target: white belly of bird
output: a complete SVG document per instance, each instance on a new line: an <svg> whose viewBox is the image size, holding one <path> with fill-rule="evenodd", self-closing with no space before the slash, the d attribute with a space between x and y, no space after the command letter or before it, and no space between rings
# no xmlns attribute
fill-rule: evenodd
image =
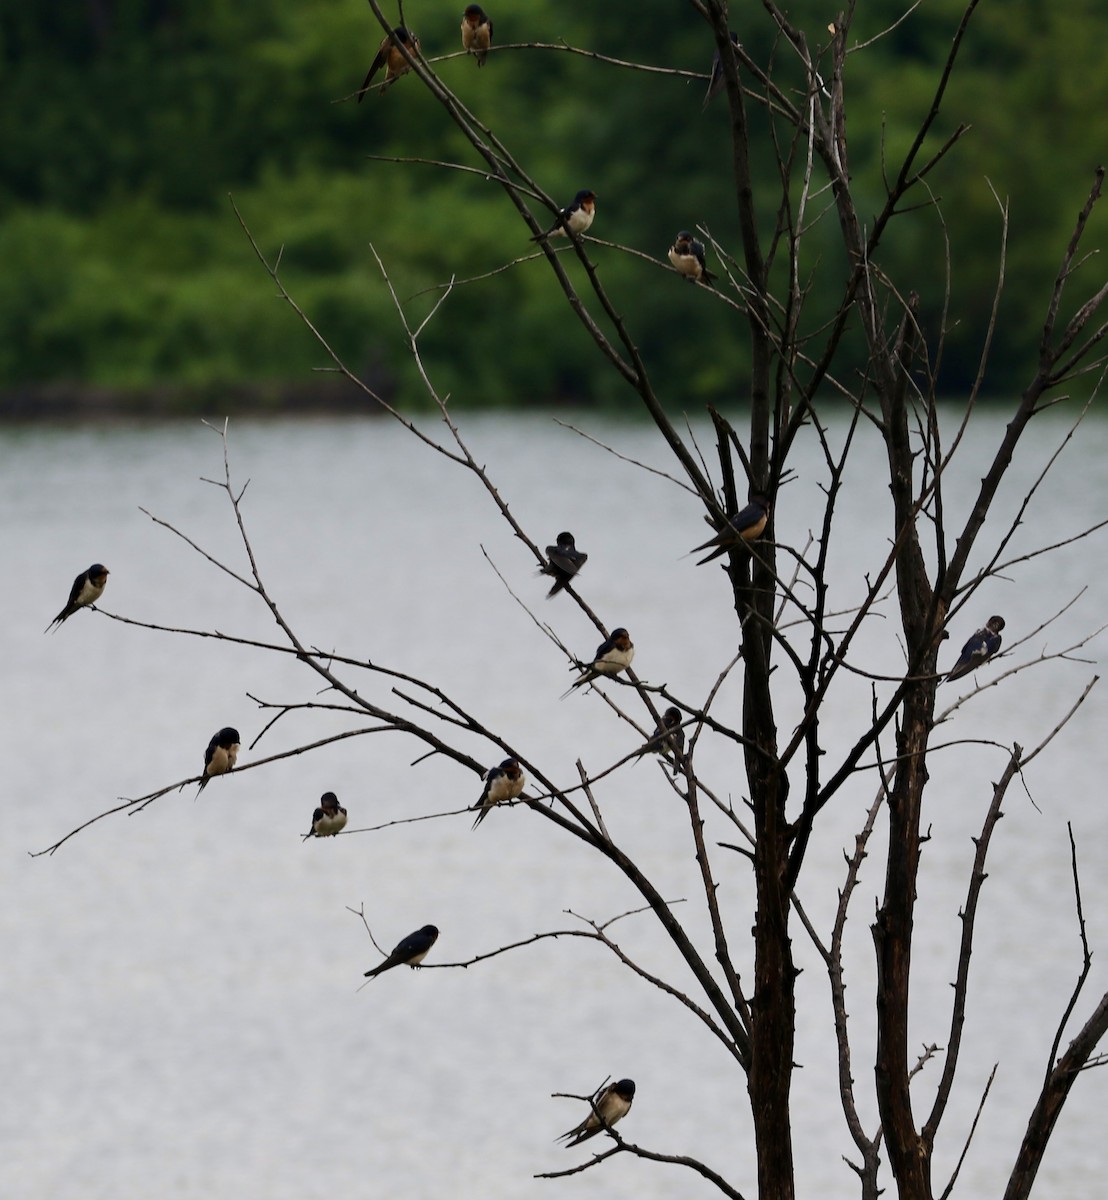
<svg viewBox="0 0 1108 1200"><path fill-rule="evenodd" d="M697 280L701 273L701 266L696 256L691 254L681 255L671 249L668 256L671 263L677 271L683 275Z"/></svg>
<svg viewBox="0 0 1108 1200"><path fill-rule="evenodd" d="M90 580L86 580L83 584L76 601L77 606L86 606L92 604L99 599L104 590L104 585L95 585Z"/></svg>
<svg viewBox="0 0 1108 1200"><path fill-rule="evenodd" d="M626 651L616 649L608 652L603 658L597 660L594 664L594 668L597 672L608 675L613 675L630 666L634 655L634 647Z"/></svg>
<svg viewBox="0 0 1108 1200"><path fill-rule="evenodd" d="M580 234L586 231L591 225L594 216L593 212L581 208L576 211L567 219L566 223L569 229L576 234Z"/></svg>
<svg viewBox="0 0 1108 1200"><path fill-rule="evenodd" d="M332 815L325 815L316 822L315 831L317 836L332 836L342 830L347 822L347 815L341 811Z"/></svg>
<svg viewBox="0 0 1108 1200"><path fill-rule="evenodd" d="M522 779L514 780L504 774L490 781L487 799L489 803L497 804L517 797L522 789Z"/></svg>
<svg viewBox="0 0 1108 1200"><path fill-rule="evenodd" d="M236 745L226 749L217 746L207 767L207 775L214 776L231 771L236 765L238 746Z"/></svg>

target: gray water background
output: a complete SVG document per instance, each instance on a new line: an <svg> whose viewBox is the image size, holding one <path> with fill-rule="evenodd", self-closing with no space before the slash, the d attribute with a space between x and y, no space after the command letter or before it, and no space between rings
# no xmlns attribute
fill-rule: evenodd
<svg viewBox="0 0 1108 1200"><path fill-rule="evenodd" d="M635 1077L640 1090L622 1132L646 1148L700 1157L751 1197L756 1193L743 1077L694 1018L587 942L549 940L463 971L394 971L357 990L376 956L353 906L386 947L428 921L443 931L429 961L457 961L545 930L583 926L564 910L602 921L639 903L619 875L524 809L493 813L474 834L466 815L300 844L318 795L333 789L350 811L350 830L473 803L481 782L464 772L394 733L348 739L326 750L167 795L138 815L107 818L44 859L28 857L102 809L198 772L209 735L229 722L251 742L269 718L251 700L306 702L319 686L303 666L230 645L138 630L86 612L44 637L75 573L97 558L112 570L103 606L138 619L280 640L260 601L138 510L145 506L242 571L247 567L225 496L200 478L221 478L222 443L198 422L84 429L8 428L0 436L3 555L3 763L0 1195L25 1200L304 1200L317 1197L689 1197L716 1193L688 1171L622 1157L561 1183L531 1178L585 1159L552 1141L581 1117L581 1105L550 1093L587 1091L607 1075ZM516 592L582 656L598 635L565 597L547 603L532 563L474 479L381 420L233 424L230 455L262 575L304 640L431 679L566 785L578 757L596 771L638 744L594 694L560 700L567 665L489 567L482 546ZM1093 965L1078 1021L1108 986L1108 908L1105 695L1102 684L1008 795L982 899L961 1068L936 1157L937 1180L953 1169L993 1063L1000 1065L954 1195L998 1197L1046 1066L1051 1037L1081 964L1065 822L1074 822ZM580 587L606 623L630 628L640 676L702 701L737 644L723 573L681 556L707 536L694 499L671 482L618 460L542 415L466 417L464 431L517 517L541 546L568 527L590 556ZM973 843L1010 744L1037 745L1101 667L1103 636L1069 662L1053 661L978 694L933 739L971 742L932 756L914 964L913 1041L943 1047ZM994 610L1007 616L1006 648L1087 588L1058 622L989 668L990 675L1076 641L1106 620L1108 592L1102 535L1012 568L983 588L956 621L944 658ZM801 1198L857 1195L837 1092L825 973L798 921L793 924L801 991L793 1129ZM597 789L613 837L636 855L712 957L684 813L656 762L641 761ZM882 447L866 427L840 505L832 573L839 610L856 601L883 558L892 531ZM1092 421L1073 440L1016 534L1011 558L1108 516L1107 425ZM1079 1078L1041 1173L1037 1196L1072 1199L1104 1196L1108 1071ZM855 899L846 955L856 1078L865 1127L872 1133L872 920L882 881L883 818ZM799 893L825 936L844 862L877 783L872 770L853 779L819 821ZM800 548L820 514L821 457L808 433L777 511L778 540ZM950 527L963 518L1005 417L978 414L945 488ZM737 958L749 979L750 874L740 857L720 849L713 860ZM1073 415L1053 411L1021 448L997 509L1010 519ZM860 734L870 709L869 684L846 677L822 721L829 764ZM365 723L339 714L287 715L242 762ZM613 926L631 956L683 983L676 956L646 915ZM661 471L672 465L649 427L583 418L589 432ZM697 765L721 795L743 802L736 747L703 739ZM859 659L875 671L901 669L892 607L866 624ZM388 682L361 672L356 686L386 706L401 707ZM916 1079L916 1112L927 1113L942 1054ZM722 716L742 699L737 672L715 701ZM780 726L786 738L796 718L782 668ZM464 748L492 764L501 751L463 737ZM708 841L734 840L734 829L713 818Z"/></svg>

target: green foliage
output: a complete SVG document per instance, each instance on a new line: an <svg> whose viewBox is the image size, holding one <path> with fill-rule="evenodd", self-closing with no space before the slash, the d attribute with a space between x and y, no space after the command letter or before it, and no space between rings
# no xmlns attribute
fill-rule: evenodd
<svg viewBox="0 0 1108 1200"><path fill-rule="evenodd" d="M5 75L0 176L0 385L61 379L110 386L304 379L325 357L274 294L226 202L232 191L266 255L282 255L283 279L348 364L417 403L425 403L398 335L397 315L369 248L373 243L414 323L422 319L446 282L487 275L527 251L527 231L500 190L479 174L373 161L371 155L439 159L480 167L437 105L413 79L352 103L381 35L368 9L345 0L315 0L309 5L185 5L179 0L120 1L104 6L9 6L0 16L0 67ZM944 306L948 238L954 325L944 355L945 381L953 389L973 377L995 286L1002 221L991 188L1011 205L1010 252L992 387L1017 388L1035 354L1042 299L1108 133L1108 79L1100 67L1108 14L1091 0L1060 7L1013 0L1002 6L980 5L927 151L935 151L963 121L971 130L925 181L943 208L899 219L886 243L884 268L920 294L925 325L934 339ZM659 265L595 246L606 286L637 339L667 405L734 399L746 357L742 316L670 272L664 256L677 228L702 226L738 253L724 101L701 113L704 83L627 70L550 50L494 53L484 70L459 56L435 68L560 203L587 186L600 196L594 234L652 256ZM544 263L539 259L455 288L420 343L437 385L457 403L520 403L557 398L621 401L622 391L564 309ZM861 8L855 40L885 35L847 62L851 184L876 214L884 202L883 171L903 153L932 104L938 63L945 59L963 8L956 0L929 0L896 25L904 9L884 1ZM536 0L493 12L497 43L561 40L628 60L706 73L714 44L693 10L661 0L577 8ZM822 274L812 312L833 311L845 276L831 218L808 235L801 271ZM775 44L761 14L749 14L743 44L793 89L803 84L789 47ZM460 7L420 13L416 28L428 57L457 52ZM751 103L752 150L770 197L776 196L766 114ZM806 1L811 42L826 41L826 11ZM769 236L776 214L766 207L762 235ZM1091 241L1105 243L1103 219Z"/></svg>

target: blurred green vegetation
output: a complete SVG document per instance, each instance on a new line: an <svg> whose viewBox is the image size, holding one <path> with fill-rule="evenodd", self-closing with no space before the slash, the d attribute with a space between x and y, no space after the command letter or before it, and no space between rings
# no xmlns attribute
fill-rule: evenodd
<svg viewBox="0 0 1108 1200"><path fill-rule="evenodd" d="M481 175L372 160L370 156L411 156L482 165L414 78L352 103L380 37L369 7L354 0L189 4L182 0L87 0L69 5L8 5L0 14L5 104L0 105L0 388L54 380L114 389L303 380L327 359L266 278L228 203L230 192L266 256L282 255L282 280L349 367L389 392L423 403L392 301L370 248L376 248L413 323L428 313L446 280L486 275L527 251L527 232L504 194ZM937 149L961 122L971 127L918 192L942 201L895 220L880 262L902 291L916 290L931 336L940 328L949 268L951 297L941 379L946 392L964 388L975 375L996 285L1002 229L997 195L1011 206L1005 286L989 384L995 393L1018 389L1035 359L1047 290L1108 139L1108 9L1094 0L1051 6L1035 0L980 5L927 148ZM741 398L746 344L741 314L675 276L664 259L676 229L701 225L738 254L725 100L701 112L704 83L605 66L565 52L537 51L495 53L482 71L460 56L435 68L552 195L564 202L583 186L600 196L593 234L653 256L659 266L602 246L591 249L667 404ZM504 404L620 399L621 388L568 310L541 258L454 289L420 342L437 386L456 403ZM860 7L852 45L888 32L847 59L847 113L852 186L864 212L880 210L884 183L927 113L963 8L959 0L925 0L901 21L906 5L874 0ZM562 40L625 59L706 73L714 49L710 35L691 7L663 0L571 6L549 0L489 0L498 43ZM845 270L832 211L806 236L801 277L812 282L810 326L837 304ZM763 10L743 6L743 45L784 84L799 90L803 80L790 49L776 42ZM461 4L434 3L408 14L428 57L457 51ZM777 200L769 118L752 103L753 157L762 180L763 237L771 235ZM805 0L790 6L814 46L826 42L827 8ZM1073 305L1104 272L1095 259L1069 287ZM1097 213L1087 248L1104 247L1108 223ZM826 195L809 198L808 222L827 209Z"/></svg>

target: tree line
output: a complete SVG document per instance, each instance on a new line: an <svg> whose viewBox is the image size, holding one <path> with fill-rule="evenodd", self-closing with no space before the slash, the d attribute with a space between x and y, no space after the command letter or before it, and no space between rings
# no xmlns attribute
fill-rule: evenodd
<svg viewBox="0 0 1108 1200"><path fill-rule="evenodd" d="M320 360L310 340L273 304L226 200L232 192L264 248L277 252L307 311L357 372L387 394L412 395L416 374L382 332L390 320L368 245L397 248L388 265L405 298L425 291L429 310L444 279L485 275L522 257L527 246L480 175L385 172L370 156L465 159L459 137L441 123L434 100L404 82L358 106L352 100L380 40L367 5L338 0L293 7L264 0L249 6L91 0L64 10L10 5L0 16L5 103L0 110L0 248L6 267L0 290L0 388L55 382L136 392L161 387L202 402L227 383L249 382L263 389L306 379ZM707 228L725 253L736 254L739 236L719 152L728 131L724 104L701 105L711 61L694 8L644 0L630 22L618 6L567 6L535 0L494 11L497 47L482 71L460 56L437 67L467 105L525 153L529 171L557 182L565 200L587 187L599 195L594 237L650 255L657 263L598 247L611 293L635 325L663 401L676 410L690 399L719 401L749 362L733 309L667 275L666 251L679 227ZM1108 14L1090 0L1052 9L1016 0L975 13L975 31L930 138L936 146L966 122L965 153L936 167L925 183L960 220L947 226L937 217L891 233L882 249L882 268L921 277L944 242L959 303L950 316L939 390L955 394L974 379L997 276L1003 201L1019 248L1009 255L990 390L999 396L1017 389L1034 356L1041 318L1033 298L1052 280L1078 195L1108 138L1108 87L1097 52L1108 36ZM587 339L561 317L538 263L523 262L456 293L449 301L464 324L497 318L497 345L448 339L431 326L423 349L457 403L624 402L614 381L592 369ZM886 3L866 5L850 30L854 48L889 30L850 60L855 111L868 117L851 135L850 178L863 213L880 209L886 165L904 151L931 102L931 65L946 49L961 6L952 0L930 0L911 13ZM752 13L740 35L750 55L788 75L793 96L803 88L793 49ZM456 13L411 14L427 57L460 54ZM932 332L943 320L944 288L936 281L920 289L920 320ZM799 266L809 273L842 251L817 228ZM751 153L752 177L765 188L778 168L761 137ZM823 30L828 15L808 0L791 9L798 27ZM567 47L673 71L669 76L597 63ZM817 278L808 304L834 311L838 286ZM1105 225L1096 214L1086 240L1092 250L1104 245ZM772 232L774 211L758 210L762 231ZM751 119L766 134L774 119L763 111Z"/></svg>

